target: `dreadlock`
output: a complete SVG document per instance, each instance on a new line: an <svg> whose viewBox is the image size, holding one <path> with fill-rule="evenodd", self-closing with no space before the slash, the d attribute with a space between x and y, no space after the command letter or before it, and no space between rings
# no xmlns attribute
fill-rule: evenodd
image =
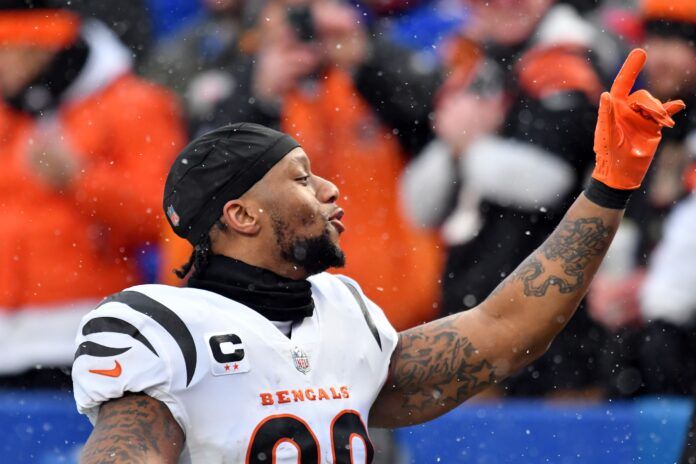
<svg viewBox="0 0 696 464"><path fill-rule="evenodd" d="M194 246L193 250L187 262L177 269L172 270L178 278L183 279L192 271L193 276L199 275L207 266L209 258L212 254L212 243L210 234L206 234L200 242ZM227 225L219 219L218 219L213 227L223 231L227 230Z"/></svg>

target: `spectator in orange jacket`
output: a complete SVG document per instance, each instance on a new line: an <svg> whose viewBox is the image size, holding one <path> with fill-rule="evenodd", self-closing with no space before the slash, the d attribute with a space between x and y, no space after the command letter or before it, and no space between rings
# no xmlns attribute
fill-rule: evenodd
<svg viewBox="0 0 696 464"><path fill-rule="evenodd" d="M183 142L184 134L175 100L167 91L140 80L131 72L131 54L106 26L93 20L82 20L71 11L19 0L11 0L0 5L0 199L0 348L5 355L0 362L0 376L16 376L34 365L53 366L69 365L72 359L74 330L82 314L107 294L140 281L135 249L146 242L157 243L160 226L159 207L167 168Z"/></svg>
<svg viewBox="0 0 696 464"><path fill-rule="evenodd" d="M438 93L433 120L437 136L406 169L401 186L411 218L421 225L439 227L448 250L442 279L442 314L447 315L479 305L495 288L501 277L508 275L549 234L571 200L579 193L592 162L593 124L607 64L620 55L607 38L572 7L556 0L469 0L472 20L463 33L449 38L445 59L452 72ZM596 367L602 333L580 307L574 319L543 356L507 382L506 390L517 395L596 393L601 382ZM567 363L567 359L580 359L579 363Z"/></svg>

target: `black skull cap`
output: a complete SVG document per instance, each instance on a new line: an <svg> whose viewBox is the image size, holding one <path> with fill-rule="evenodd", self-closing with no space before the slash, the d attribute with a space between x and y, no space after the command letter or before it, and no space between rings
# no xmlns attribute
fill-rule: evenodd
<svg viewBox="0 0 696 464"><path fill-rule="evenodd" d="M222 208L227 201L240 197L262 178L276 164L293 149L301 145L288 135L261 125L250 123L236 123L221 127L197 137L182 150L172 165L165 184L163 206L168 221L175 233L195 246L202 240L222 214Z"/></svg>

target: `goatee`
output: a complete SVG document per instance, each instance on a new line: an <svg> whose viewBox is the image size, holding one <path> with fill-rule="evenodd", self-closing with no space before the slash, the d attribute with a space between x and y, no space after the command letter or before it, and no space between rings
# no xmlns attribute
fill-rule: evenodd
<svg viewBox="0 0 696 464"><path fill-rule="evenodd" d="M319 236L311 237L295 237L291 239L286 235L289 228L281 221L274 218L273 222L276 239L280 249L281 255L286 261L302 269L309 275L317 274L325 271L330 268L345 266L345 256L343 252L332 240L328 228Z"/></svg>

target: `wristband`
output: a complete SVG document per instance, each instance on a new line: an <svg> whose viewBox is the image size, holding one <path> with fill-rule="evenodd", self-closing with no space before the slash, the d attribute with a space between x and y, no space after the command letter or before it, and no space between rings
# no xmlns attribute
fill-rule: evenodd
<svg viewBox="0 0 696 464"><path fill-rule="evenodd" d="M630 190L624 190L612 188L591 177L590 181L584 191L585 196L594 203L600 206L612 209L625 209L631 195L636 189Z"/></svg>

